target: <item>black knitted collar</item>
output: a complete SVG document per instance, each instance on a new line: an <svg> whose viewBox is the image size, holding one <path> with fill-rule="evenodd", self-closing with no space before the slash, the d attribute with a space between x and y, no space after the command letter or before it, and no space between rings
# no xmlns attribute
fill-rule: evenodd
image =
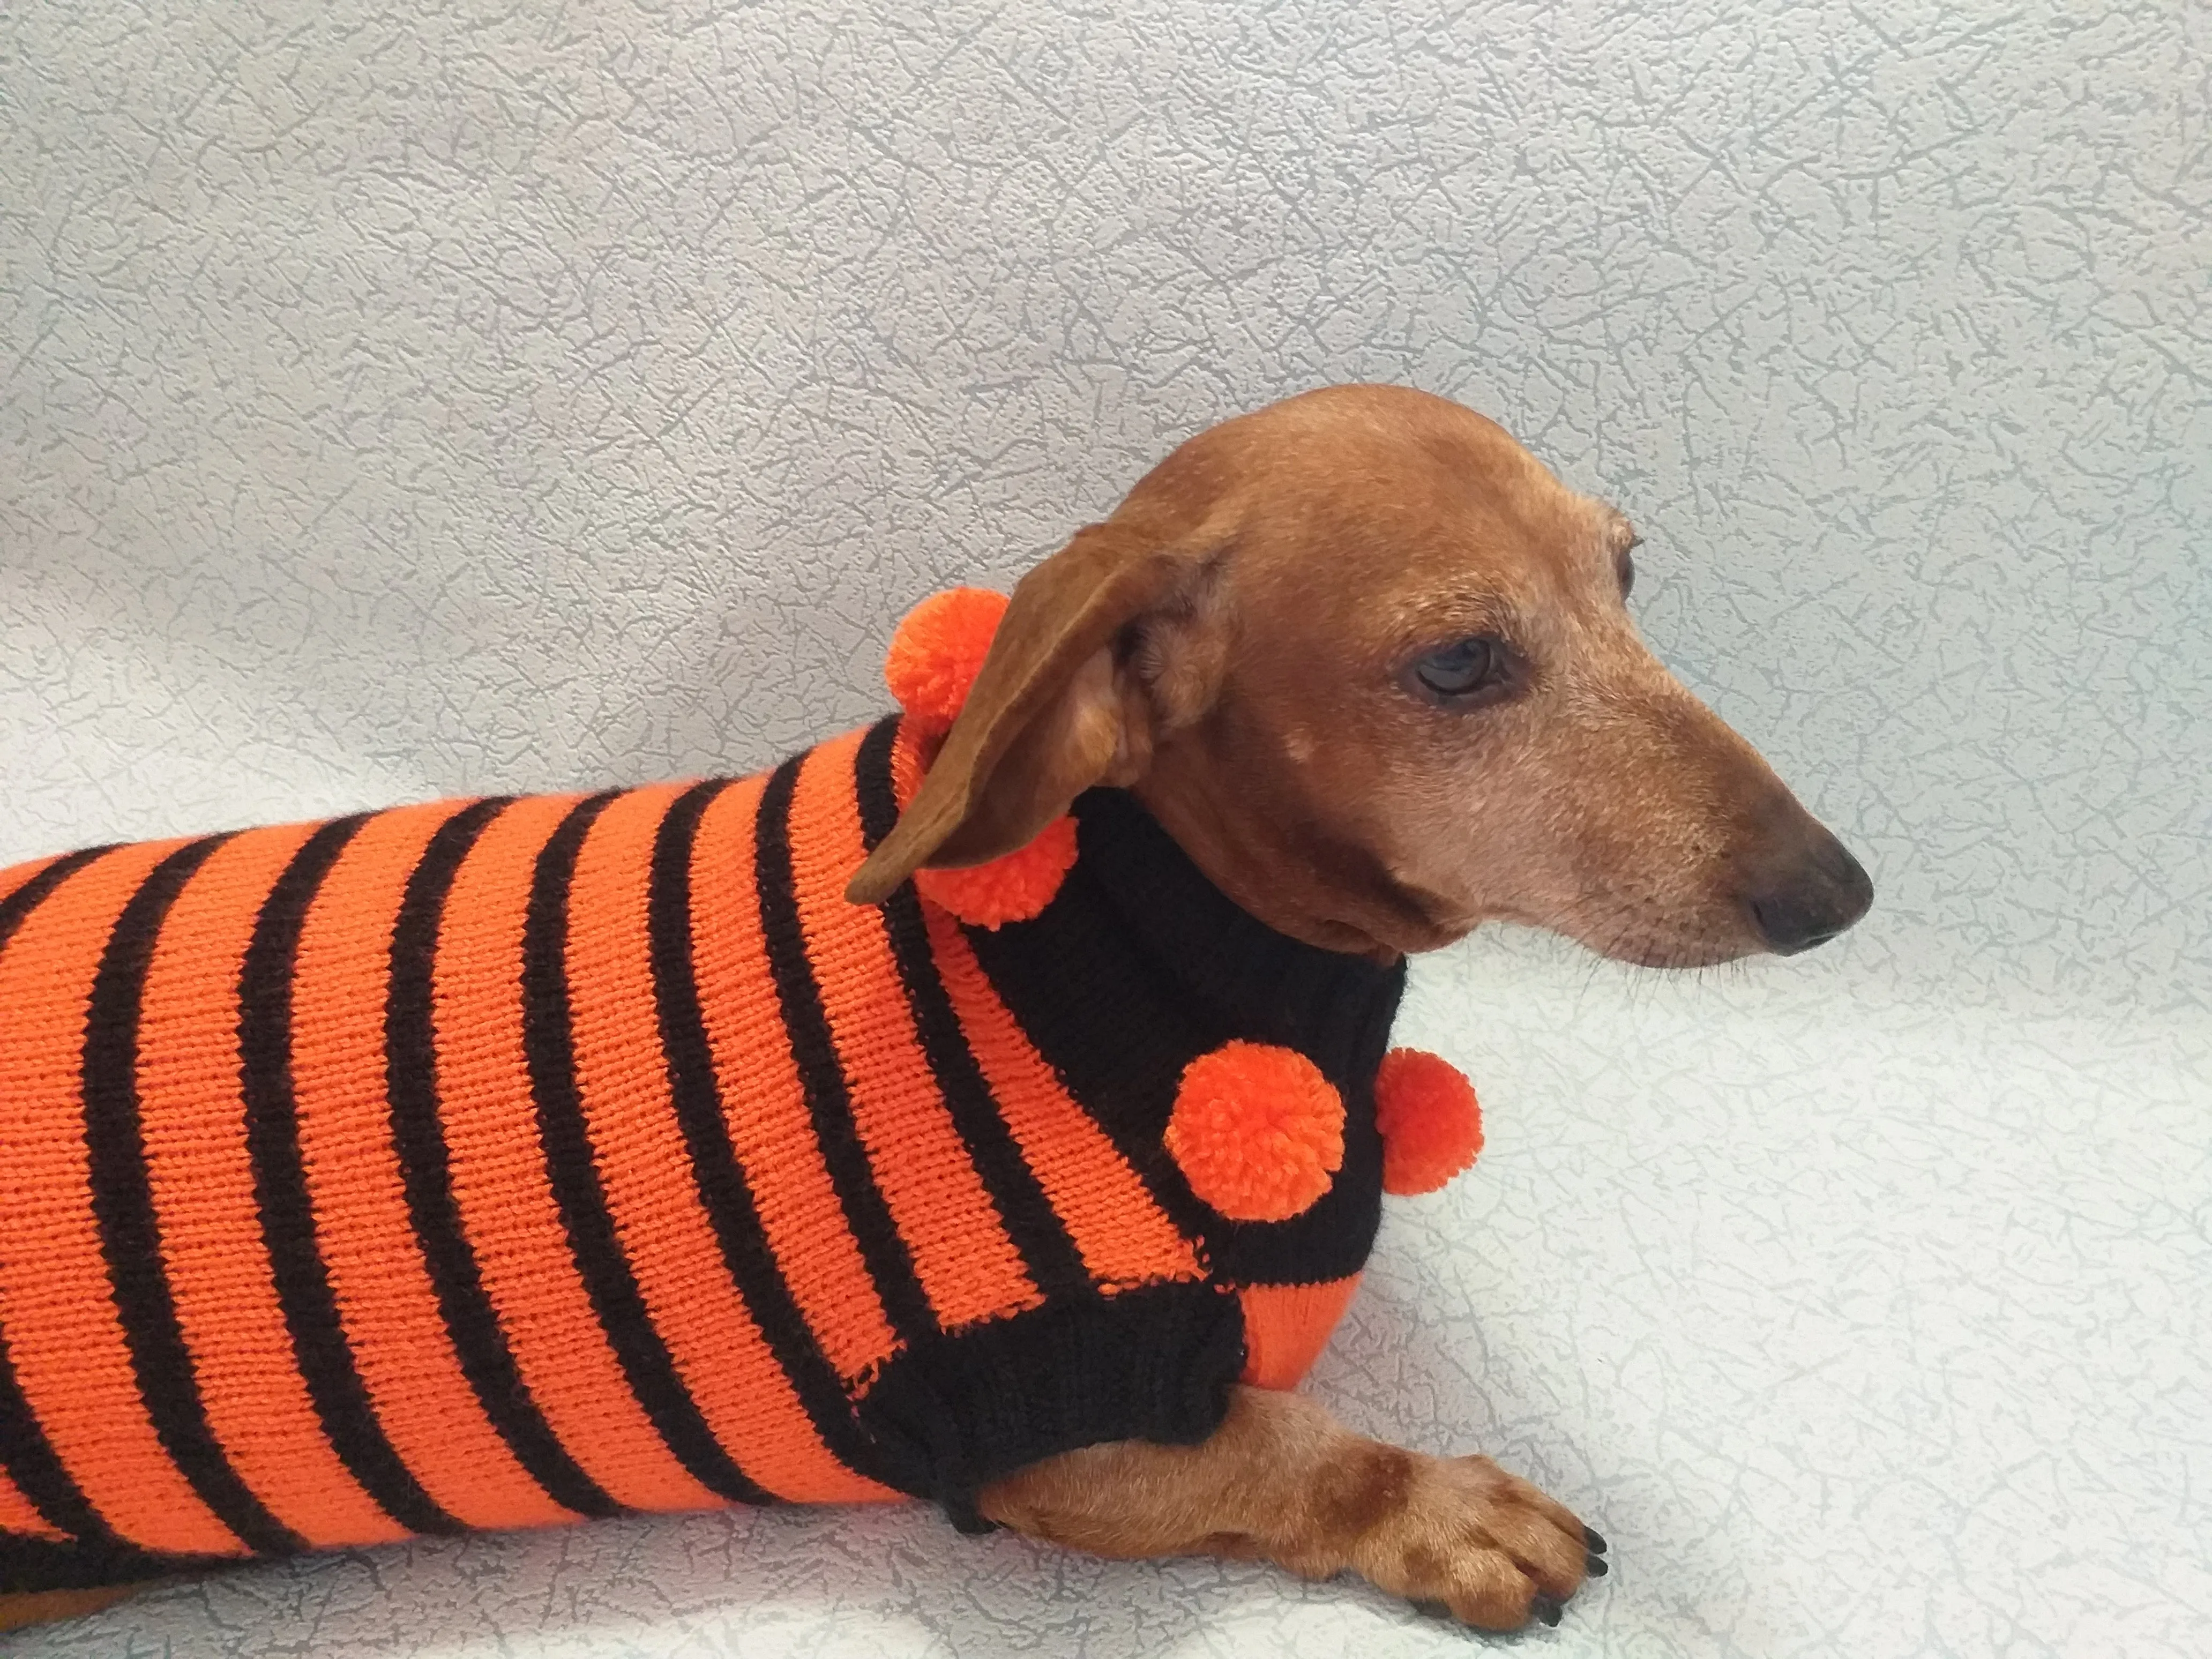
<svg viewBox="0 0 2212 1659"><path fill-rule="evenodd" d="M1357 1070L1372 1047L1376 1024L1387 1030L1404 988L1404 963L1386 968L1363 958L1312 946L1273 930L1236 903L1212 883L1133 797L1121 789L1090 790L1075 802L1080 849L1079 872L1091 881L1165 981L1216 1013L1222 1024L1253 1039L1300 1048L1331 1072Z"/></svg>

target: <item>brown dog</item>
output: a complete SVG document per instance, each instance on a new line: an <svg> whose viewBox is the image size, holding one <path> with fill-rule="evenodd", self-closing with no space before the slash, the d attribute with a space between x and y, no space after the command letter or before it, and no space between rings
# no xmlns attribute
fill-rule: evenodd
<svg viewBox="0 0 2212 1659"><path fill-rule="evenodd" d="M1384 960L1447 944L1489 919L1552 927L1620 959L1666 967L1808 948L1851 925L1871 900L1867 876L1743 743L1668 674L1639 642L1625 608L1634 534L1617 512L1571 493L1493 424L1449 402L1401 389L1347 386L1310 394L1202 433L1144 479L1106 523L1089 528L1021 582L978 682L904 816L851 884L854 901L878 901L921 866L978 864L1024 844L1091 786L1129 787L1216 885L1263 922L1308 944ZM1266 1558L1310 1576L1354 1567L1376 1584L1494 1629L1557 1616L1604 1547L1568 1510L1480 1458L1429 1459L1352 1436L1297 1395L1239 1388L1222 1427L1200 1445L1101 1444L1046 1461L985 1488L981 1512L1029 1534L1119 1557L1206 1551ZM0 1598L0 1626L88 1610L124 1590Z"/></svg>
<svg viewBox="0 0 2212 1659"><path fill-rule="evenodd" d="M1318 946L1386 959L1449 944L1488 920L1552 927L1607 955L1648 966L1688 966L1811 948L1853 924L1872 900L1865 871L1796 800L1753 749L1681 686L1644 647L1626 611L1635 534L1619 512L1571 491L1495 424L1450 402L1396 387L1343 386L1310 393L1200 434L1142 480L1112 516L1024 578L970 701L897 829L852 884L852 897L878 899L921 866L976 863L1023 844L1087 787L1128 787L1218 887L1273 928ZM985 1492L984 1512L1029 1534L1118 1557L1209 1551L1267 1559L1312 1577L1353 1567L1379 1586L1498 1630L1557 1614L1603 1547L1566 1509L1481 1458L1429 1459L1353 1436L1300 1396L1241 1388L1224 1427L1196 1449L1128 1443L1085 1449L1033 1467Z"/></svg>

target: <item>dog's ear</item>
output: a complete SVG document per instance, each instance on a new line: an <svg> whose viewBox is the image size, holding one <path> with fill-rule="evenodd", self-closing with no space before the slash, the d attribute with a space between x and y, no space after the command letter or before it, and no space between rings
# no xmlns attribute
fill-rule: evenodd
<svg viewBox="0 0 2212 1659"><path fill-rule="evenodd" d="M1019 581L965 703L898 823L854 877L846 892L853 902L878 903L918 868L978 865L1024 846L1085 789L1100 783L1126 785L1142 775L1158 731L1196 717L1218 683L1226 639L1216 580L1218 556L1112 520L1087 527Z"/></svg>

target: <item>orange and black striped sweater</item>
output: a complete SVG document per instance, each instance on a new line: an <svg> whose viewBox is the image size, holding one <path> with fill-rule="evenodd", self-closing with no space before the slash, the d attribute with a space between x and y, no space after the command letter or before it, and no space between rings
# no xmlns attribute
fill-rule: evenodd
<svg viewBox="0 0 2212 1659"><path fill-rule="evenodd" d="M1382 1175L1371 1092L1403 975L1273 933L1216 890L1128 796L1099 790L1079 801L1077 862L1042 915L993 930L965 927L904 887L883 908L847 904L845 882L896 817L896 719L801 754L764 776L568 796L439 803L284 828L87 851L0 872L0 1588L39 1589L140 1577L179 1564L644 1510L921 1495L969 1525L981 1485L1042 1455L1112 1438L1199 1439L1218 1424L1231 1380L1294 1382L1339 1316L1376 1232ZM1321 1200L1290 1221L1229 1222L1194 1195L1162 1140L1183 1067L1233 1038L1295 1048L1346 1103L1343 1162Z"/></svg>

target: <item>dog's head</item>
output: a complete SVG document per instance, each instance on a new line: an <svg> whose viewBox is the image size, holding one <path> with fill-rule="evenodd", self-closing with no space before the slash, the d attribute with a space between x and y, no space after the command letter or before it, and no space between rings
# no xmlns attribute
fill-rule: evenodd
<svg viewBox="0 0 2212 1659"><path fill-rule="evenodd" d="M1620 512L1569 490L1498 427L1455 404L1401 388L1346 386L1298 397L1200 433L1145 477L1105 523L1088 527L1022 580L968 702L900 823L852 883L851 897L876 902L920 866L981 863L1023 844L1085 787L1128 786L1218 886L1278 930L1328 948L1386 956L1441 946L1490 919L1544 926L1629 962L1677 967L1810 948L1856 921L1872 899L1865 871L1792 797L1757 753L1667 672L1640 641L1626 609L1635 534Z"/></svg>

